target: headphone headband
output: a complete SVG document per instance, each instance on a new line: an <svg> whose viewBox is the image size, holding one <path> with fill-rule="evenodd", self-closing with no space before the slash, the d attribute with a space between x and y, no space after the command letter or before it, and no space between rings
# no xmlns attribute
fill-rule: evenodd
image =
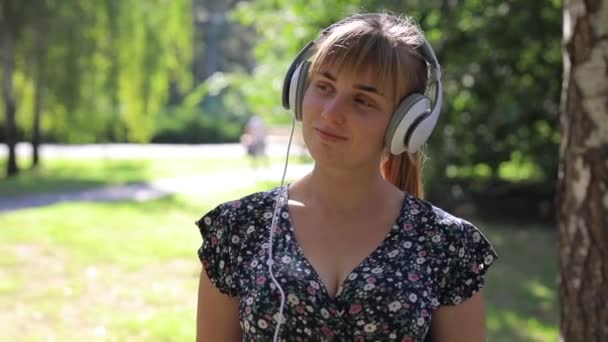
<svg viewBox="0 0 608 342"><path fill-rule="evenodd" d="M307 43L298 53L288 69L283 83L282 102L282 106L287 110L291 109L289 101L289 90L291 79L298 66L303 62L309 59L315 52L315 46L318 40L318 38ZM440 107L442 98L441 67L432 48L425 37L420 37L424 40L417 49L421 54L427 63L432 67L435 80L437 83L437 89L434 101L434 107ZM321 37L327 33L332 28L339 24L339 22L325 29L320 36Z"/></svg>

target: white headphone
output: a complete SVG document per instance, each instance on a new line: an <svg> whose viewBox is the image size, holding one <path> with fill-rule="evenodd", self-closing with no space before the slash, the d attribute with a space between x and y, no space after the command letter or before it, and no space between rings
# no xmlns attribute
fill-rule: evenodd
<svg viewBox="0 0 608 342"><path fill-rule="evenodd" d="M405 152L414 153L425 143L431 134L437 122L441 110L442 98L441 68L431 46L425 38L421 37L423 41L417 51L423 56L428 64L433 67L436 83L435 97L431 108L431 100L423 94L413 93L405 97L400 103L393 114L385 135L385 144L390 148L390 152L395 155ZM283 107L291 110L296 120L302 121L302 103L307 84L308 73L311 63L309 59L315 52L316 40L307 44L298 54L288 69L283 85L282 99ZM334 27L346 21L369 18L379 14L360 14L348 18L333 25L323 31L320 37L325 35Z"/></svg>

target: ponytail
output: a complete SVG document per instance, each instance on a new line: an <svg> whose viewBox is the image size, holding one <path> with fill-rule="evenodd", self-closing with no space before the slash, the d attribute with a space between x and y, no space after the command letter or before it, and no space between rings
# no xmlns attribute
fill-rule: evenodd
<svg viewBox="0 0 608 342"><path fill-rule="evenodd" d="M420 151L411 155L406 152L398 155L390 154L388 158L383 161L381 165L381 171L384 178L397 187L415 197L421 198L423 197L422 174L422 164L423 156Z"/></svg>

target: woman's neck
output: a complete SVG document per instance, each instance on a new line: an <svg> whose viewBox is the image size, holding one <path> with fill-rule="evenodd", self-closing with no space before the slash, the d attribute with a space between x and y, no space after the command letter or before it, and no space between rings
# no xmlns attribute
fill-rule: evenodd
<svg viewBox="0 0 608 342"><path fill-rule="evenodd" d="M312 206L329 210L338 213L342 212L346 213L373 205L382 205L394 197L401 197L400 191L383 178L379 168L341 169L326 168L316 165L311 173L291 186L290 197L306 206Z"/></svg>

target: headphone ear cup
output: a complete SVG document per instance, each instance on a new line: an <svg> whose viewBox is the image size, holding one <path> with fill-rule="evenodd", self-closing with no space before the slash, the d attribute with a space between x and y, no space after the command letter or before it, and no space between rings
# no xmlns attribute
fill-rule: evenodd
<svg viewBox="0 0 608 342"><path fill-rule="evenodd" d="M427 114L420 117L414 124L415 125L411 131L409 135L408 144L408 151L417 151L421 146L425 144L430 136L434 129L438 119L438 115L432 115L430 109Z"/></svg>
<svg viewBox="0 0 608 342"><path fill-rule="evenodd" d="M291 79L289 89L289 108L291 109L294 116L297 121L302 121L302 103L305 90L307 82L308 71L311 64L309 61L303 61L297 68L294 73Z"/></svg>
<svg viewBox="0 0 608 342"><path fill-rule="evenodd" d="M431 103L430 99L422 94L414 93L402 100L393 114L386 131L385 136L385 145L389 147L391 153L397 155L406 151L410 153L416 152L421 145L423 145L432 130L432 126L428 135L424 136L424 132L417 132L420 125L431 112Z"/></svg>

